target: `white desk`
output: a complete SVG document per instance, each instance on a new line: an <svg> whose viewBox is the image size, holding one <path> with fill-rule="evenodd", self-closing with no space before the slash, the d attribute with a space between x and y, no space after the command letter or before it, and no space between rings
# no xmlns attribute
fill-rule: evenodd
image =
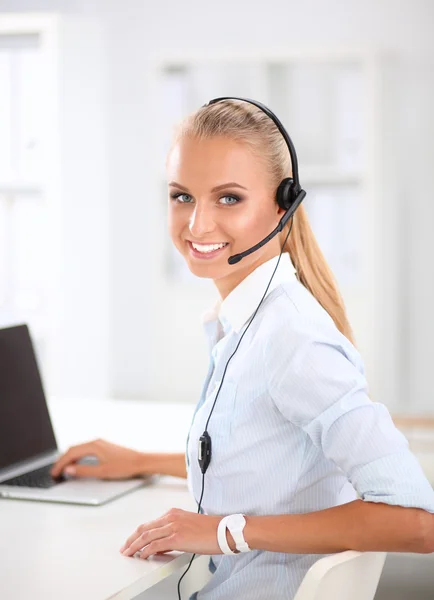
<svg viewBox="0 0 434 600"><path fill-rule="evenodd" d="M130 600L175 573L177 583L192 556L188 553L174 552L145 560L121 556L119 549L126 539L140 523L157 518L173 506L197 512L197 506L187 490L186 480L170 477L160 477L155 485L137 490L100 507L83 506L4 499L0 500L0 595L3 600ZM162 407L140 402L107 400L93 401L56 401L52 399L49 404L59 446L63 451L72 444L100 437L141 450L177 452L185 451L185 441L194 406L166 405ZM195 590L187 582L187 577L210 557L197 557L181 585L182 600L188 600L188 594ZM164 447L162 434L165 430L170 434L170 442ZM170 598L177 599L176 585ZM148 597L161 598L159 593Z"/></svg>
<svg viewBox="0 0 434 600"><path fill-rule="evenodd" d="M0 600L123 600L132 599L140 594L140 600L177 600L176 584L191 558L191 554L176 552L144 560L122 556L118 549L139 524L160 516L173 506L196 512L197 507L188 492L185 479L162 477L155 486L140 489L101 507L91 507L0 499ZM171 404L159 405L136 401L92 400L52 400L49 404L59 446L63 450L74 444L100 437L138 450L157 452L184 452L186 438L195 406ZM181 584L182 600L188 600L190 593L203 587L209 557L204 556L196 558L189 572ZM424 447L425 469L427 476L434 475L434 451ZM169 580L168 591L162 589Z"/></svg>

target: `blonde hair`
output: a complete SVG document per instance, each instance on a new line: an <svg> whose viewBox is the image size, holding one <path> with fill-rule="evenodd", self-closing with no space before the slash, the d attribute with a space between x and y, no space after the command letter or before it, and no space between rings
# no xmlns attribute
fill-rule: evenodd
<svg viewBox="0 0 434 600"><path fill-rule="evenodd" d="M221 136L245 143L259 156L264 160L268 168L275 190L283 178L291 176L292 170L290 155L285 141L275 124L264 112L255 106L246 102L235 100L226 100L202 107L184 119L176 130L174 142L182 137L210 138L216 136ZM304 206L300 204L293 217L293 227L284 248L289 254L296 270L300 281L330 315L339 331L355 345L353 333L346 314L346 309L335 279L313 234ZM281 233L282 243L288 231L288 224Z"/></svg>

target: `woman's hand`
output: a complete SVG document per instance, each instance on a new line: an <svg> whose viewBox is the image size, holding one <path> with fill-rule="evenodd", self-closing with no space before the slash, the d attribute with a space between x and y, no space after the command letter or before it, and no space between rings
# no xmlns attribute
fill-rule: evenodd
<svg viewBox="0 0 434 600"><path fill-rule="evenodd" d="M145 470L144 461L145 455L137 451L117 445L101 439L98 439L93 441L73 446L57 460L50 472L53 478L58 477L64 469L66 473L78 477L92 477L111 480L118 479L125 479L144 474ZM88 455L93 455L99 460L99 464L95 465L85 465L77 464L75 462Z"/></svg>
<svg viewBox="0 0 434 600"><path fill-rule="evenodd" d="M138 551L143 549L138 557L145 559L154 554L168 552L174 550L194 553L203 555L222 554L217 539L217 529L222 516L205 515L187 511L177 508L172 508L163 516L153 521L139 525L135 532L130 536L120 550L125 556L132 556ZM228 542L232 550L236 549L235 545L228 531Z"/></svg>

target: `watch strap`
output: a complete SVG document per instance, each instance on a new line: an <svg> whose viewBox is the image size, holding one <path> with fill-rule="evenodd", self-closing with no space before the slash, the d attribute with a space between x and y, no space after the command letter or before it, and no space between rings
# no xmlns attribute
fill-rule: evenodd
<svg viewBox="0 0 434 600"><path fill-rule="evenodd" d="M236 549L240 552L247 552L251 550L244 538L243 532L246 522L244 514L237 514L236 516L242 518L242 523L241 528L238 524L236 527L232 527L230 519L227 526L234 540L236 545Z"/></svg>
<svg viewBox="0 0 434 600"><path fill-rule="evenodd" d="M219 523L217 532L217 536L220 549L225 554L236 554L240 552L247 552L251 550L244 538L243 531L246 522L243 514L238 514L234 515L229 515L222 518ZM228 528L235 542L237 552L232 551L227 541L226 532L226 528ZM241 518L241 523L234 524L233 519L234 516L238 517L238 522Z"/></svg>
<svg viewBox="0 0 434 600"><path fill-rule="evenodd" d="M217 537L219 546L221 550L224 554L236 554L236 552L232 551L227 541L226 533L227 523L228 518L229 520L230 515L222 518L218 524Z"/></svg>

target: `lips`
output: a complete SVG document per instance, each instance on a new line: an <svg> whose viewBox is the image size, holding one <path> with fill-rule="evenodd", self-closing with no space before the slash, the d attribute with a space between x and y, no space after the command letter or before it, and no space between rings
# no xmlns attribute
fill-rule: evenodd
<svg viewBox="0 0 434 600"><path fill-rule="evenodd" d="M213 258L217 256L223 252L227 249L229 244L227 244L221 248L208 252L201 252L197 250L193 247L192 242L188 240L188 244L190 251L191 255L195 258L208 260ZM214 245L212 244L207 244L210 245Z"/></svg>

